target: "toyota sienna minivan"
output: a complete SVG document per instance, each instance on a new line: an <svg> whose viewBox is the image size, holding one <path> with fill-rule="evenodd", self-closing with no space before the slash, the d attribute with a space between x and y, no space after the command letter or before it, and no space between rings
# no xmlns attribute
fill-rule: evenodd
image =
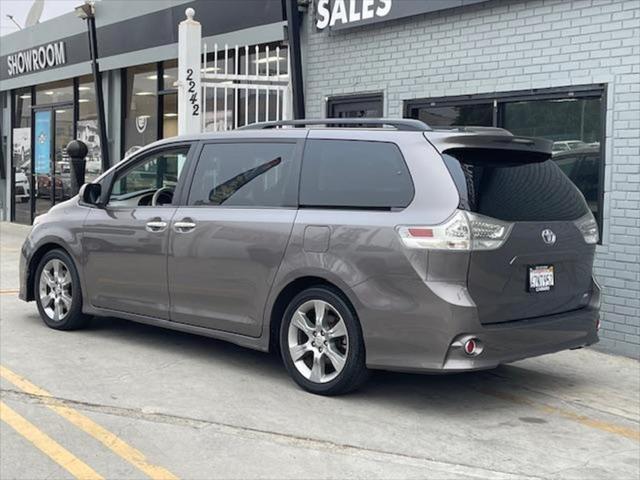
<svg viewBox="0 0 640 480"><path fill-rule="evenodd" d="M91 316L112 316L220 339L263 351L278 350L291 377L305 390L326 395L345 393L362 385L371 369L437 373L490 369L507 362L598 342L600 290L591 273L599 229L581 193L551 159L552 141L520 137L498 128L433 129L416 120L360 119L322 120L256 124L236 131L179 137L156 142L117 164L92 183L84 185L78 195L38 217L21 251L20 298L35 302L45 324L60 331L81 328Z"/></svg>

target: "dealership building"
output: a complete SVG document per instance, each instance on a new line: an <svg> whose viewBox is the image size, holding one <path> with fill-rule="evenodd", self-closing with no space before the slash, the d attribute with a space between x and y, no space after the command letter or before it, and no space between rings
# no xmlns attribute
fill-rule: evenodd
<svg viewBox="0 0 640 480"><path fill-rule="evenodd" d="M243 79L226 75L203 82L203 129L229 129L257 121L288 117L297 99L303 103L306 117L406 117L420 119L435 127L479 125L505 128L518 135L543 137L554 141L554 159L583 193L601 228L601 241L597 248L595 275L603 288L601 350L640 357L640 3L636 0L322 0L300 1L300 33L288 26L281 0L133 1L125 13L107 1L96 5L97 41L104 90L110 164L148 142L176 134L177 114L176 90L177 28L187 6L193 7L202 27L208 62L203 65L203 74L238 73ZM3 156L3 218L26 224L66 195L63 171L66 167L64 146L72 138L83 138L90 146L88 175L95 175L104 168L97 128L97 112L85 22L70 14L4 37L0 46ZM40 165L33 150L39 141L38 123L51 128L53 160L50 166ZM301 45L300 75L288 75L296 70L288 55L295 41ZM245 74L270 76L248 89ZM30 185L24 179L43 177ZM264 92L256 86L270 84Z"/></svg>

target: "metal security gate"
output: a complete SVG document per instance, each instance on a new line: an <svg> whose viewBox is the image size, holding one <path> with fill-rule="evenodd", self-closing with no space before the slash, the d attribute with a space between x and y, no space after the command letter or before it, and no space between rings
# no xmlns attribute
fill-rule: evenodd
<svg viewBox="0 0 640 480"><path fill-rule="evenodd" d="M213 51L208 53L206 43L203 49L204 59L201 72L202 96L202 131L223 131L233 129L256 122L284 120L291 118L291 91L289 69L288 52L286 48L263 46L235 46L231 48L226 44L222 50L215 43Z"/></svg>

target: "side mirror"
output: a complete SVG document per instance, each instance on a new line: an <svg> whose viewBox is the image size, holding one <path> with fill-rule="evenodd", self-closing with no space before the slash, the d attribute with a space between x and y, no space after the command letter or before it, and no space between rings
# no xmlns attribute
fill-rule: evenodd
<svg viewBox="0 0 640 480"><path fill-rule="evenodd" d="M90 205L102 207L101 198L102 189L100 183L86 183L80 188L79 193L80 198L83 203Z"/></svg>

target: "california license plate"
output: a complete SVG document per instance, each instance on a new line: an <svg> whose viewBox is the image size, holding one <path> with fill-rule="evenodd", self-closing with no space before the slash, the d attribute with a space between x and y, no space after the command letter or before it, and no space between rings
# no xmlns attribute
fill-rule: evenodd
<svg viewBox="0 0 640 480"><path fill-rule="evenodd" d="M542 292L551 290L555 286L554 269L553 265L547 265L543 266L533 266L529 267L529 292Z"/></svg>

